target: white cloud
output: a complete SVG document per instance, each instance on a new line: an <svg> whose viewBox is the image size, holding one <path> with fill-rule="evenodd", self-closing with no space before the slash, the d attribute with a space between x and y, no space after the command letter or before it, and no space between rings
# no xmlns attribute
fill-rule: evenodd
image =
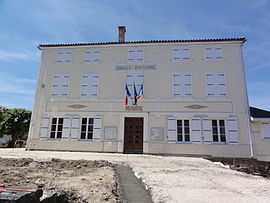
<svg viewBox="0 0 270 203"><path fill-rule="evenodd" d="M29 52L12 52L8 51L0 50L0 60L5 60L9 61L16 60L38 60L38 54Z"/></svg>

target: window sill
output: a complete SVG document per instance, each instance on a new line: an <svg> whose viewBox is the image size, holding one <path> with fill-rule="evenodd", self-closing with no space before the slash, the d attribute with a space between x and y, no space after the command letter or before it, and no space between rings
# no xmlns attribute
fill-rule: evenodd
<svg viewBox="0 0 270 203"><path fill-rule="evenodd" d="M186 142L176 141L176 144L192 144L192 142L188 141L190 142Z"/></svg>
<svg viewBox="0 0 270 203"><path fill-rule="evenodd" d="M226 143L224 142L212 142L213 145L226 145Z"/></svg>

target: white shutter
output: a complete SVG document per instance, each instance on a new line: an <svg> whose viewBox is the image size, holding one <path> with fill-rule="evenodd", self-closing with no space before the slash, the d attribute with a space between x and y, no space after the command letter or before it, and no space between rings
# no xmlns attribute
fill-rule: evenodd
<svg viewBox="0 0 270 203"><path fill-rule="evenodd" d="M173 76L173 84L174 96L182 96L181 85L181 78L182 78L180 73L174 73Z"/></svg>
<svg viewBox="0 0 270 203"><path fill-rule="evenodd" d="M94 50L93 53L93 62L99 62L100 60L100 51L98 50Z"/></svg>
<svg viewBox="0 0 270 203"><path fill-rule="evenodd" d="M70 138L71 128L71 118L69 115L68 117L64 117L63 126L62 140L63 139L68 139Z"/></svg>
<svg viewBox="0 0 270 203"><path fill-rule="evenodd" d="M264 140L270 140L270 124L264 123L261 124L261 128L262 130L261 131L263 139Z"/></svg>
<svg viewBox="0 0 270 203"><path fill-rule="evenodd" d="M59 96L60 92L61 84L61 75L55 75L53 76L52 87L52 96Z"/></svg>
<svg viewBox="0 0 270 203"><path fill-rule="evenodd" d="M100 60L100 51L98 50L90 50L85 52L85 57L84 61L87 62L91 63L92 62L99 62Z"/></svg>
<svg viewBox="0 0 270 203"><path fill-rule="evenodd" d="M176 47L174 48L173 49L173 60L175 61L179 61L188 60L189 58L189 48L187 47Z"/></svg>
<svg viewBox="0 0 270 203"><path fill-rule="evenodd" d="M232 144L239 144L238 129L238 125L237 118L230 118L227 120L228 126L228 131L229 143Z"/></svg>
<svg viewBox="0 0 270 203"><path fill-rule="evenodd" d="M70 135L71 140L77 140L79 136L79 129L80 125L79 127L80 122L80 118L76 116L73 116L71 122L71 137Z"/></svg>
<svg viewBox="0 0 270 203"><path fill-rule="evenodd" d="M192 142L195 143L201 144L202 142L201 124L201 119L199 118L192 118Z"/></svg>
<svg viewBox="0 0 270 203"><path fill-rule="evenodd" d="M46 116L42 117L41 121L40 136L41 139L46 139L47 137L49 125L49 117L44 117Z"/></svg>
<svg viewBox="0 0 270 203"><path fill-rule="evenodd" d="M88 74L84 74L82 77L82 81L81 92L81 96L84 97L88 97L90 93L90 87L89 87L91 79L90 80L90 75Z"/></svg>
<svg viewBox="0 0 270 203"><path fill-rule="evenodd" d="M65 63L70 63L71 61L71 52L65 52L64 57L65 57L64 62Z"/></svg>
<svg viewBox="0 0 270 203"><path fill-rule="evenodd" d="M139 49L136 50L136 61L138 61L143 62L144 60L144 50L139 48Z"/></svg>
<svg viewBox="0 0 270 203"><path fill-rule="evenodd" d="M202 118L202 128L203 142L206 144L212 144L213 140L212 133L212 129L211 120L208 118Z"/></svg>
<svg viewBox="0 0 270 203"><path fill-rule="evenodd" d="M144 80L143 72L137 72L139 71L134 72L130 71L129 73L128 71L126 83L129 91L131 95L131 97L134 97L134 82L136 86L136 90L138 94L141 88L142 83L143 85L143 78Z"/></svg>
<svg viewBox="0 0 270 203"><path fill-rule="evenodd" d="M64 97L68 96L68 90L69 80L69 76L67 75L62 75L61 78L61 84L59 96Z"/></svg>
<svg viewBox="0 0 270 203"><path fill-rule="evenodd" d="M136 60L136 50L134 49L129 49L128 52L128 61L131 62L135 62Z"/></svg>
<svg viewBox="0 0 270 203"><path fill-rule="evenodd" d="M99 141L101 140L102 124L102 117L100 116L98 116L94 118L94 122L93 135L93 141Z"/></svg>
<svg viewBox="0 0 270 203"><path fill-rule="evenodd" d="M86 51L85 53L85 57L84 61L87 62L91 62L92 60L92 52L90 51Z"/></svg>
<svg viewBox="0 0 270 203"><path fill-rule="evenodd" d="M93 97L97 97L98 95L99 78L99 75L97 74L91 74L91 78L90 91L90 96Z"/></svg>
<svg viewBox="0 0 270 203"><path fill-rule="evenodd" d="M218 95L216 96L226 96L226 87L225 78L225 74L223 73L217 73L217 93Z"/></svg>
<svg viewBox="0 0 270 203"><path fill-rule="evenodd" d="M175 125L177 125L176 121L174 117L168 117L167 124L168 139L168 143L175 143L177 138L176 131L177 126Z"/></svg>
<svg viewBox="0 0 270 203"><path fill-rule="evenodd" d="M216 90L215 85L215 74L213 73L207 73L206 76L207 77L206 80L207 84L208 96L215 96L216 93L215 88Z"/></svg>
<svg viewBox="0 0 270 203"><path fill-rule="evenodd" d="M183 72L183 96L192 96L192 86L191 77L191 73L185 72Z"/></svg>
<svg viewBox="0 0 270 203"><path fill-rule="evenodd" d="M135 80L136 88L137 94L138 94L140 90L143 83L143 79L144 77L142 73L138 73L137 75L136 73Z"/></svg>
<svg viewBox="0 0 270 203"><path fill-rule="evenodd" d="M58 52L57 55L57 63L63 63L64 61L64 52Z"/></svg>
<svg viewBox="0 0 270 203"><path fill-rule="evenodd" d="M211 60L215 60L222 59L222 49L220 47L216 47L212 46L210 47L206 47L205 50L206 59Z"/></svg>

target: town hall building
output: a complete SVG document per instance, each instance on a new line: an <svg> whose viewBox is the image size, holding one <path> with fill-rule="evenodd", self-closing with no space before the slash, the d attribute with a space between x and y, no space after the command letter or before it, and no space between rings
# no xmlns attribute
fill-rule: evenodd
<svg viewBox="0 0 270 203"><path fill-rule="evenodd" d="M37 46L41 51L41 62L36 91L36 95L27 146L29 150L51 150L130 153L163 154L198 155L221 157L241 157L248 158L253 157L253 151L249 108L242 52L242 47L245 42L245 38L177 40L149 41L125 41L125 26L119 26L119 42L84 43L74 44L47 44Z"/></svg>

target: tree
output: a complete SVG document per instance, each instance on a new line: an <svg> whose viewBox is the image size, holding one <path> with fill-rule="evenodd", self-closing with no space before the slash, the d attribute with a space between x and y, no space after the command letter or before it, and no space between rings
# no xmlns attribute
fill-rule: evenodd
<svg viewBox="0 0 270 203"><path fill-rule="evenodd" d="M10 143L9 142L9 147L13 147L16 140L19 139L26 140L29 128L31 115L31 111L30 111L23 109L18 108L16 109L9 109L8 111L7 118L3 125L4 126L5 134L13 136L12 137L12 139Z"/></svg>
<svg viewBox="0 0 270 203"><path fill-rule="evenodd" d="M4 107L0 106L0 138L4 136L3 135L7 134L6 133L6 121L7 121L10 114L9 113L9 109L8 109Z"/></svg>

